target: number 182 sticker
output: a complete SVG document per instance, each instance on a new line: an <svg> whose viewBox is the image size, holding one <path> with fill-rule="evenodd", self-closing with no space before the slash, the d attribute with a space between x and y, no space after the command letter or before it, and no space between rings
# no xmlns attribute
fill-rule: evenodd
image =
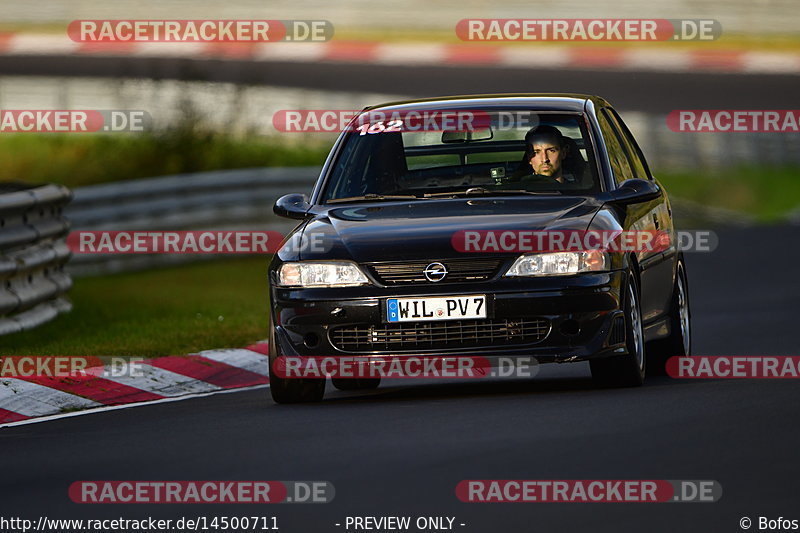
<svg viewBox="0 0 800 533"><path fill-rule="evenodd" d="M403 120L392 120L385 123L381 121L370 124L363 124L355 129L360 132L360 136L363 136L367 134L372 134L390 132L402 132Z"/></svg>

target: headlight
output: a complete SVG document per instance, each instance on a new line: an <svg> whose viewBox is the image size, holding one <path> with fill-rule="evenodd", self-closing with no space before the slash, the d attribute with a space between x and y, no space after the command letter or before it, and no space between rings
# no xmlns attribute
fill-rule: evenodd
<svg viewBox="0 0 800 533"><path fill-rule="evenodd" d="M278 272L278 285L284 287L346 287L367 284L368 280L358 266L350 262L294 262L282 264Z"/></svg>
<svg viewBox="0 0 800 533"><path fill-rule="evenodd" d="M529 254L520 256L508 270L504 276L542 276L567 275L588 272L606 271L611 262L608 253L600 250L590 250L577 252L562 252Z"/></svg>

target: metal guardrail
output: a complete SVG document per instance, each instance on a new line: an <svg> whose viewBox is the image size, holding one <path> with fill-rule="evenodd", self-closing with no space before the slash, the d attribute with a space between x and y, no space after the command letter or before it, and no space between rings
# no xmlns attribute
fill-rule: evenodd
<svg viewBox="0 0 800 533"><path fill-rule="evenodd" d="M66 187L55 185L34 186L0 183L0 335L12 333L33 328L71 309L71 305L64 295L72 286L71 278L63 268L70 256L70 252L63 239L69 230L69 223L62 214L63 207L70 201L71 193Z"/></svg>
<svg viewBox="0 0 800 533"><path fill-rule="evenodd" d="M297 223L273 216L272 205L279 196L295 192L310 192L320 172L319 167L288 167L284 168L261 168L208 172L126 181L76 188L73 201L65 212L75 231L249 230L289 232ZM75 276L104 274L178 264L219 257L213 254L74 254L66 269ZM747 225L753 223L749 216L721 209L711 208L673 197L674 212L682 227L707 227L711 225Z"/></svg>
<svg viewBox="0 0 800 533"><path fill-rule="evenodd" d="M791 132L675 132L666 127L666 116L642 113L629 112L621 114L642 148L650 166L657 173L662 170L677 171L695 171L701 180L707 170L724 170L730 168L764 166L800 166L800 133Z"/></svg>
<svg viewBox="0 0 800 533"><path fill-rule="evenodd" d="M206 172L136 180L129 180L74 189L74 199L65 213L72 223L73 230L110 231L185 230L265 230L287 232L297 224L272 215L272 205L279 196L294 192L310 192L320 172L320 167L291 167L287 168L257 168L227 171ZM80 276L141 269L215 257L214 255L146 254L75 254L67 269L72 274Z"/></svg>

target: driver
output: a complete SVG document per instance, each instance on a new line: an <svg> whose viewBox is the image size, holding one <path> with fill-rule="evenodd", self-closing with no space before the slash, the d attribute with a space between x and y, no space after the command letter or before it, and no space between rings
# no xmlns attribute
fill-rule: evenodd
<svg viewBox="0 0 800 533"><path fill-rule="evenodd" d="M566 143L564 137L557 128L547 125L541 125L528 131L525 137L526 149L525 158L533 172L534 176L545 176L551 178L560 183L564 183L568 181L575 181L575 177L570 174L566 174L563 169L563 163L569 152L569 147Z"/></svg>

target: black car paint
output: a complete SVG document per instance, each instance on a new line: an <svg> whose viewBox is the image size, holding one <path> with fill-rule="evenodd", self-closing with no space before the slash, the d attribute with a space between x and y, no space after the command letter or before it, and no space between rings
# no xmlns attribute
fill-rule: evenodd
<svg viewBox="0 0 800 533"><path fill-rule="evenodd" d="M497 254L506 257L502 267L492 279L480 282L381 286L368 268L363 268L372 285L343 288L281 288L276 285L276 271L283 262L317 260L352 260L360 264L372 261L445 260L465 256L453 248L450 239L455 231L464 229L597 230L673 230L671 211L666 193L652 176L635 176L652 182L654 194L639 197L640 202L627 202L621 185L616 183L607 151L608 147L598 124L598 110L611 107L600 97L576 95L502 95L481 97L461 97L380 105L382 111L431 108L514 108L541 111L581 113L588 124L603 192L593 197L570 196L461 198L323 205L319 202L346 132L336 142L307 204L295 200L290 212L281 214L304 219L292 233L323 235L324 251L283 249L276 254L270 267L273 336L275 342L270 355L334 355L343 353L329 342L329 331L334 327L347 324L383 322L381 304L388 297L472 294L487 294L490 317L536 313L552 320L552 331L542 345L492 347L492 353L535 355L541 362L585 359L625 353L625 348L606 344L614 318L621 313L622 293L629 271L638 277L646 341L653 340L669 334L666 317L676 272L677 251L673 248L660 252L612 253L611 272L547 278L505 278L501 274L519 254ZM578 335L561 334L560 326L571 319L581 324ZM436 353L476 353L486 348L436 351ZM419 349L414 353L432 353Z"/></svg>

